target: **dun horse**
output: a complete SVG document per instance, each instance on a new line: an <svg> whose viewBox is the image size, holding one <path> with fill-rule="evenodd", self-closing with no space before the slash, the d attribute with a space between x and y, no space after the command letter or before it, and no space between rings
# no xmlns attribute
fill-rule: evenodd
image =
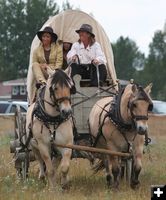
<svg viewBox="0 0 166 200"><path fill-rule="evenodd" d="M39 178L45 178L45 172L43 163L45 163L48 178L50 187L53 188L55 187L55 170L52 161L52 155L55 151L55 149L58 149L62 156L60 167L61 175L61 183L63 187L67 185L67 176L69 168L69 164L72 152L71 149L62 148L58 148L54 145L54 141L59 144L73 144L73 127L72 123L71 116L72 111L70 101L70 94L72 85L72 81L66 73L61 70L56 70L54 74L50 69L49 76L46 86L41 88L36 103L32 104L29 108L27 114L27 118L26 129L27 133L32 134L31 144L33 152L35 153L36 158L39 162L40 167Z"/></svg>
<svg viewBox="0 0 166 200"><path fill-rule="evenodd" d="M130 184L132 188L136 188L139 184L138 178L142 167L141 159L142 161L144 143L148 128L147 122L148 118L148 111L152 109L153 104L149 95L152 85L150 84L144 89L140 86L136 84L128 84L115 98L111 97L107 97L100 100L94 105L90 113L89 117L89 121L90 131L94 140L94 146L104 147L108 149L113 151L128 152L132 149L133 159L132 173L131 177ZM96 170L102 169L102 167L106 168L107 176L107 184L112 187L112 178L111 174L113 174L114 180L113 187L118 187L121 173L121 159L115 156L109 156L107 157L103 157L101 162L96 166Z"/></svg>

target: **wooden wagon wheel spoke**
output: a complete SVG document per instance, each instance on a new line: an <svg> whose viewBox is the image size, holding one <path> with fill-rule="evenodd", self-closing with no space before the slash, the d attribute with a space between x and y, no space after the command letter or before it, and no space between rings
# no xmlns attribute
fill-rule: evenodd
<svg viewBox="0 0 166 200"><path fill-rule="evenodd" d="M15 115L15 139L19 138L20 140L21 126L21 118L20 107L21 106L17 105Z"/></svg>

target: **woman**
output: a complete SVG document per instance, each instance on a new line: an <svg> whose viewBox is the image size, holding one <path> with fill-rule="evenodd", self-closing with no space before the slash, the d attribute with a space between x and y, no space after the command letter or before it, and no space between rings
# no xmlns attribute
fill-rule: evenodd
<svg viewBox="0 0 166 200"><path fill-rule="evenodd" d="M43 31L39 31L38 30L37 35L41 42L39 46L34 52L33 55L32 67L37 83L37 85L38 87L46 83L47 77L48 79L47 68L49 67L53 70L58 68L62 68L63 57L62 48L59 44L56 43L58 36L57 38L57 34L54 33L52 28L48 26L49 27L45 27Z"/></svg>
<svg viewBox="0 0 166 200"><path fill-rule="evenodd" d="M67 54L70 50L72 45L72 43L68 42L63 42L63 64L62 69L64 70L68 67L67 58Z"/></svg>
<svg viewBox="0 0 166 200"><path fill-rule="evenodd" d="M72 71L71 76L74 76L75 74L79 74L84 78L90 78L91 80L91 86L98 86L98 82L100 79L100 85L102 86L106 79L107 74L106 67L106 59L104 54L101 48L100 44L95 41L95 35L92 30L92 26L88 24L83 24L80 28L80 29L75 31L79 34L79 41L73 44L71 49L67 55L68 62L73 62L71 65ZM78 64L74 63L78 58ZM99 75L98 73L99 70Z"/></svg>

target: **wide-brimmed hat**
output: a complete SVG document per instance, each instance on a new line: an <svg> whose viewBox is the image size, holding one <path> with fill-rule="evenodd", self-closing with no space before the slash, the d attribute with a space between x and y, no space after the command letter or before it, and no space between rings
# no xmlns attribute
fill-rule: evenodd
<svg viewBox="0 0 166 200"><path fill-rule="evenodd" d="M91 34L93 38L94 36L95 38L95 34L93 32L92 26L88 24L82 24L79 30L76 30L77 34L78 33L81 31L87 32Z"/></svg>
<svg viewBox="0 0 166 200"><path fill-rule="evenodd" d="M56 41L58 37L56 33L54 33L52 28L48 26L43 29L45 30L39 31L37 33L38 38L42 41L42 36L44 33L48 33L51 34L52 38L52 42L56 42Z"/></svg>

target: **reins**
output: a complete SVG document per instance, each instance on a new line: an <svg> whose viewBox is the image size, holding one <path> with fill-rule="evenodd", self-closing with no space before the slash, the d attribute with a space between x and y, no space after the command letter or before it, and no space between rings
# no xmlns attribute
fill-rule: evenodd
<svg viewBox="0 0 166 200"><path fill-rule="evenodd" d="M98 94L98 90L92 95L90 96L86 95L83 93L77 90L76 89L76 93L77 93L85 97L86 97L86 98L72 105L72 107L74 107L78 105L91 99L97 96ZM104 93L105 92L112 95L116 95L116 93L108 91L110 90L110 89L115 87L117 85L115 84L111 86L106 89L104 89L100 87L99 89L101 89L100 94Z"/></svg>

